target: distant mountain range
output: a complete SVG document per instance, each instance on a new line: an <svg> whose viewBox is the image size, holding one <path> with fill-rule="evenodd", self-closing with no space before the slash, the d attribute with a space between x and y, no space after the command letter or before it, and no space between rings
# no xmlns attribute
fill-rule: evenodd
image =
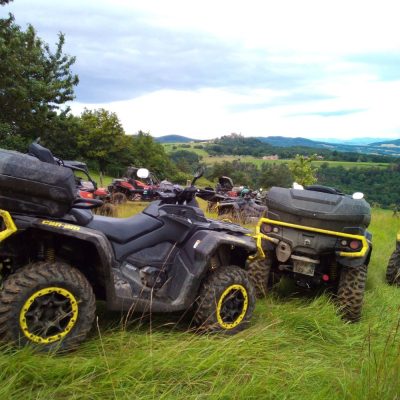
<svg viewBox="0 0 400 400"><path fill-rule="evenodd" d="M315 141L320 142L333 144L354 145L367 145L378 142L386 141L390 141L392 139L388 138L375 138L366 137L362 138L357 138L345 140L344 139L328 138L322 138L314 139Z"/></svg>
<svg viewBox="0 0 400 400"><path fill-rule="evenodd" d="M196 142L200 140L198 140L187 137L179 135L164 135L166 136L157 137L153 138L156 139L154 140L160 143L181 143Z"/></svg>
<svg viewBox="0 0 400 400"><path fill-rule="evenodd" d="M254 137L262 142L278 147L305 147L318 149L326 149L334 151L363 153L368 154L377 154L390 155L400 157L400 139L382 141L378 141L380 139L371 139L363 138L361 142L366 144L348 144L348 140L343 143L333 143L326 141L317 141L299 137L295 138L278 136L270 136L266 137ZM178 143L199 142L200 140L178 135L169 135L155 138L155 140L161 143ZM360 142L360 139L353 139L353 143ZM366 142L372 140L376 140L378 142L366 143Z"/></svg>

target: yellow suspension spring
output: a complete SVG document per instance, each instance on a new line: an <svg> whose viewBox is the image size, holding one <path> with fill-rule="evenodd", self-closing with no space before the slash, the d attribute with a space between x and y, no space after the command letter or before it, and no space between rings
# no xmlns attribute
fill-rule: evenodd
<svg viewBox="0 0 400 400"><path fill-rule="evenodd" d="M45 257L47 262L55 262L55 251L54 247L48 247L46 250L46 257Z"/></svg>
<svg viewBox="0 0 400 400"><path fill-rule="evenodd" d="M330 265L330 279L332 280L336 280L337 278L337 265L335 262Z"/></svg>

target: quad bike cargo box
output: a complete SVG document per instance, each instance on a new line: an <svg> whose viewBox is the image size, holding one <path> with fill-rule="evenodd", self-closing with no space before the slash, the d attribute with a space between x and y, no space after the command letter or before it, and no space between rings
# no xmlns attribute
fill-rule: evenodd
<svg viewBox="0 0 400 400"><path fill-rule="evenodd" d="M43 162L32 156L12 151L4 150L0 149L0 208L4 209L11 212L53 217L61 217L65 215L71 207L76 196L76 188L74 176L71 169L57 165Z"/></svg>
<svg viewBox="0 0 400 400"><path fill-rule="evenodd" d="M290 223L341 232L345 231L349 233L362 233L369 225L371 216L370 205L363 199L355 199L346 195L326 193L312 190L308 190L290 189L277 187L273 187L267 192L266 201L268 208L268 218L285 222Z"/></svg>

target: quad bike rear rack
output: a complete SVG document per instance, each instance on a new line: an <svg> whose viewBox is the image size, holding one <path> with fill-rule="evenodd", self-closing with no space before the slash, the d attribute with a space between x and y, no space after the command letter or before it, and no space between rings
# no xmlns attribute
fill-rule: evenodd
<svg viewBox="0 0 400 400"><path fill-rule="evenodd" d="M258 251L256 255L251 257L250 259L265 259L265 254L262 247L262 239L270 241L276 244L278 240L267 235L261 232L261 226L264 224L268 224L306 231L342 238L357 240L362 243L362 248L358 251L351 252L343 251L338 251L337 255L341 257L346 257L353 258L364 257L369 248L368 242L365 236L344 233L306 226L283 222L266 218L261 218L256 227L256 231L253 237L256 241L257 249ZM400 235L399 233L398 238L399 240Z"/></svg>
<svg viewBox="0 0 400 400"><path fill-rule="evenodd" d="M2 219L4 223L5 229L1 231L0 232L0 242L1 242L10 236L17 231L17 228L9 212L4 210L0 209L0 216Z"/></svg>

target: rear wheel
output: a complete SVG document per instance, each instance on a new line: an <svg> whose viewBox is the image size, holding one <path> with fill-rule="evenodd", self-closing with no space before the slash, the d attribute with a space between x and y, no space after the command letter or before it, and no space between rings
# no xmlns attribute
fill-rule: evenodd
<svg viewBox="0 0 400 400"><path fill-rule="evenodd" d="M248 274L250 282L251 282L255 289L256 296L259 298L265 297L268 291L272 264L271 258L267 255L265 259L261 260L257 260L249 263L247 269Z"/></svg>
<svg viewBox="0 0 400 400"><path fill-rule="evenodd" d="M223 332L229 334L234 334L243 329L250 321L255 305L255 298L254 289L249 280L245 271L236 266L224 266L212 271L203 284L200 290L195 312L194 321L199 330L209 332Z"/></svg>
<svg viewBox="0 0 400 400"><path fill-rule="evenodd" d="M142 198L141 194L137 193L134 193L130 195L130 200L133 201L141 201L142 199Z"/></svg>
<svg viewBox="0 0 400 400"><path fill-rule="evenodd" d="M364 295L367 276L367 265L361 265L363 266L353 268L343 267L341 271L337 294L337 304L343 319L352 322L356 322L360 320L361 316Z"/></svg>
<svg viewBox="0 0 400 400"><path fill-rule="evenodd" d="M6 341L21 345L30 344L43 351L66 351L76 348L86 337L91 328L95 315L95 297L92 289L85 277L81 272L64 263L37 262L22 268L7 278L0 293L0 337Z"/></svg>
<svg viewBox="0 0 400 400"><path fill-rule="evenodd" d="M386 279L387 283L393 285L400 286L400 250L395 250L392 254L389 260L386 273Z"/></svg>

